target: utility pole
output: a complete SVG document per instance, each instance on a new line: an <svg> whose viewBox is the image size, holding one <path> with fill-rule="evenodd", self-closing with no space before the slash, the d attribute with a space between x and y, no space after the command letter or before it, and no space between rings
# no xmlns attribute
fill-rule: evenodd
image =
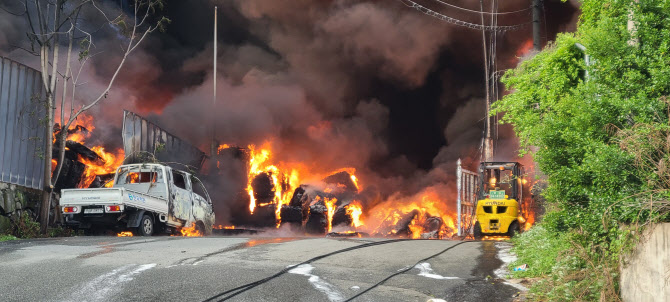
<svg viewBox="0 0 670 302"><path fill-rule="evenodd" d="M532 22L533 28L532 26L533 36L533 44L534 50L539 51L541 50L540 31L540 24L541 26L540 16L542 4L541 3L542 0L532 0Z"/></svg>
<svg viewBox="0 0 670 302"><path fill-rule="evenodd" d="M214 13L214 48L213 55L213 95L211 115L211 131L212 139L211 143L210 156L214 156L217 152L218 145L216 141L216 113L217 85L217 10L217 6L215 6Z"/></svg>
<svg viewBox="0 0 670 302"><path fill-rule="evenodd" d="M485 119L486 122L485 127L486 127L483 145L484 152L483 153L484 157L484 161L490 161L493 156L493 143L491 135L491 127L490 106L490 102L489 69L489 63L487 55L486 30L482 27L483 55L484 59L485 71L486 101L485 99L486 104ZM480 10L481 22L482 26L485 26L484 17L483 0L480 0Z"/></svg>

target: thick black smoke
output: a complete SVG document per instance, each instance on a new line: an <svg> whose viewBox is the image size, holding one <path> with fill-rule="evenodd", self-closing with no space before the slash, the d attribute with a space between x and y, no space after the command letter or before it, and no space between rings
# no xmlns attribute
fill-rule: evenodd
<svg viewBox="0 0 670 302"><path fill-rule="evenodd" d="M120 146L120 123L122 108L147 116L173 133L192 142L204 151L208 150L210 117L215 115L217 139L223 143L243 146L271 141L278 161L305 163L318 173L350 166L358 169L363 184L385 191L383 198L394 192L414 193L451 180L454 161L460 157L478 160L484 117L484 80L481 31L451 24L423 14L397 1L309 0L291 1L264 1L170 0L163 14L172 20L166 33L155 33L133 56L107 99L90 114L96 116L100 139L108 145ZM119 59L114 50L120 39L108 28L97 46L104 54L84 71L91 80L78 97L84 99L100 88ZM23 19L0 10L0 54L32 65L36 62L16 47L13 42L24 40L27 27ZM577 4L544 0L543 44L553 39L557 32L573 30L576 22ZM531 37L530 25L520 30L499 33L497 51L499 71L514 67ZM212 108L212 37L213 9L216 4L219 10L218 95L216 108ZM480 23L480 15L450 7L431 0L416 1L450 16L474 23ZM498 24L505 25L531 22L530 10L499 17ZM530 0L500 1L499 11L521 10L530 7ZM446 2L473 10L480 10L479 1L451 0ZM115 12L128 11L125 1L106 1L108 9ZM490 10L490 1L484 1L484 10ZM10 9L16 6L1 4Z"/></svg>

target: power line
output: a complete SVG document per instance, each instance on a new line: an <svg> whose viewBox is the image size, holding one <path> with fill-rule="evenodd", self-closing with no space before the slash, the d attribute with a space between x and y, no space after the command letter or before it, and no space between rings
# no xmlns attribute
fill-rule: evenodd
<svg viewBox="0 0 670 302"><path fill-rule="evenodd" d="M533 8L531 7L533 6L530 7L514 11L502 12L487 12L474 10L465 8L452 4L439 0L435 0L435 1L447 6L462 10L474 13L481 14L481 13L489 15L502 15L513 14L527 11Z"/></svg>
<svg viewBox="0 0 670 302"><path fill-rule="evenodd" d="M532 22L528 22L520 24L504 26L489 26L471 23L447 16L425 7L411 0L398 0L407 6L415 9L425 14L442 20L452 24L478 30L493 31L509 31L516 30L522 28L531 23Z"/></svg>

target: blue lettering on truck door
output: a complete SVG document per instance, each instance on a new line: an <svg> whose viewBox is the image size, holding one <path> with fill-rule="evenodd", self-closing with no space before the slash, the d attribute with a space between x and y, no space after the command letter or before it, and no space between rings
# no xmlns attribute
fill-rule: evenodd
<svg viewBox="0 0 670 302"><path fill-rule="evenodd" d="M144 197L131 194L128 194L128 196L129 200L134 201L146 202L146 199Z"/></svg>

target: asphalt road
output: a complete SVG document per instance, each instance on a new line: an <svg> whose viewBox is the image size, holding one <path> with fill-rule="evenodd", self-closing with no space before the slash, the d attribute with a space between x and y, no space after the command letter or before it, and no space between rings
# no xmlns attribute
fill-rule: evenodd
<svg viewBox="0 0 670 302"><path fill-rule="evenodd" d="M492 242L470 242L439 240L420 240L402 241L379 244L385 239L357 238L308 238L218 237L200 238L182 237L79 237L32 240L20 240L0 243L0 301L201 301L214 297L213 302L227 298L231 301L344 301L359 294L353 301L503 301L512 301L517 289L494 278L494 271L503 264L497 257L499 244ZM306 264L297 265L307 260L346 248L353 249L323 257ZM217 296L240 286L240 290Z"/></svg>

